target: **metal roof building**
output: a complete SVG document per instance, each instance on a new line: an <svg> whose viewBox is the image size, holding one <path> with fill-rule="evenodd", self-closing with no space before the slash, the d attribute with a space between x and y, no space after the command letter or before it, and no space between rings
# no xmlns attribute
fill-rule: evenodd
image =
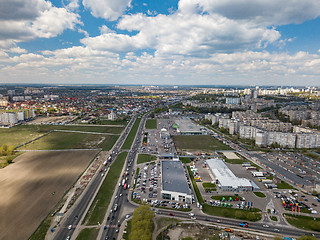
<svg viewBox="0 0 320 240"><path fill-rule="evenodd" d="M252 191L253 187L249 180L245 178L240 178L236 177L233 173L226 165L223 160L216 158L212 159L210 159L206 161L209 168L211 172L214 176L218 185L219 188L224 191Z"/></svg>
<svg viewBox="0 0 320 240"><path fill-rule="evenodd" d="M192 120L188 119L178 119L174 121L176 122L174 123L178 126L177 128L177 132L181 133L183 135L201 135L202 133L201 127L193 122Z"/></svg>
<svg viewBox="0 0 320 240"><path fill-rule="evenodd" d="M161 160L161 167L162 181L161 190L162 198L189 203L192 203L192 197L186 180L185 171L180 160Z"/></svg>

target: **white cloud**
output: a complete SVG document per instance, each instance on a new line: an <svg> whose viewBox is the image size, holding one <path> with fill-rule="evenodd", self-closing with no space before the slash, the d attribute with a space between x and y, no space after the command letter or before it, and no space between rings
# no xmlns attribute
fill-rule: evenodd
<svg viewBox="0 0 320 240"><path fill-rule="evenodd" d="M39 37L50 38L59 35L66 29L74 29L75 24L80 24L79 15L71 12L64 8L59 8L52 6L51 2L43 0L31 0L27 3L22 0L2 0L0 14L0 47L8 48L18 42L25 41Z"/></svg>
<svg viewBox="0 0 320 240"><path fill-rule="evenodd" d="M118 19L123 13L127 8L131 6L131 0L83 0L83 6L91 11L91 14L96 17L100 17L109 20L113 21Z"/></svg>

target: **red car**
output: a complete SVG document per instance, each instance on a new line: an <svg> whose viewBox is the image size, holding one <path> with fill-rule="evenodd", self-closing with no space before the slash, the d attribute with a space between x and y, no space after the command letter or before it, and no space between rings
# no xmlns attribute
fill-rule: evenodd
<svg viewBox="0 0 320 240"><path fill-rule="evenodd" d="M173 213L169 213L170 216L174 216L174 214Z"/></svg>

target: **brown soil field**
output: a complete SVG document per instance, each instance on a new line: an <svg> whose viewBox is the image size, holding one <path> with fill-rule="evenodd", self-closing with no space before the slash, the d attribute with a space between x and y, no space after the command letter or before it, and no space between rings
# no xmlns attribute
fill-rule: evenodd
<svg viewBox="0 0 320 240"><path fill-rule="evenodd" d="M0 239L15 240L28 239L42 221L59 201L67 190L72 187L73 184L99 151L45 151L43 152L30 152L22 154L14 160L14 163L5 168L0 170Z"/></svg>

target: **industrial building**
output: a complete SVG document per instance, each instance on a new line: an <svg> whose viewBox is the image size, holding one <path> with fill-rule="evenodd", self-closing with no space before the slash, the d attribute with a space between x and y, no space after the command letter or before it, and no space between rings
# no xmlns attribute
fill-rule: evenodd
<svg viewBox="0 0 320 240"><path fill-rule="evenodd" d="M195 124L192 120L188 119L178 119L174 121L176 122L175 123L176 131L182 135L200 135L203 133L202 130L201 126L197 124Z"/></svg>
<svg viewBox="0 0 320 240"><path fill-rule="evenodd" d="M208 166L215 179L215 182L219 188L223 191L252 191L253 187L251 183L248 179L236 177L233 173L226 165L223 160L216 158L212 159L206 160Z"/></svg>
<svg viewBox="0 0 320 240"><path fill-rule="evenodd" d="M162 174L161 194L163 199L173 200L183 202L190 204L192 203L192 198L191 193L186 180L185 171L182 164L180 160L173 159L175 160L161 160L161 176Z"/></svg>

